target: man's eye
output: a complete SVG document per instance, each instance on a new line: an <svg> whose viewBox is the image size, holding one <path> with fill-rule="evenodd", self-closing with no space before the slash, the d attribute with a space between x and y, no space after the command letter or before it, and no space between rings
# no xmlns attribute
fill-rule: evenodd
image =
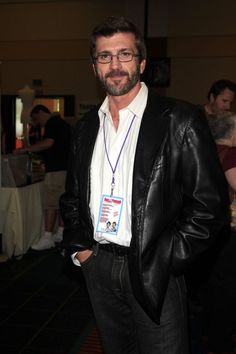
<svg viewBox="0 0 236 354"><path fill-rule="evenodd" d="M128 58L133 54L129 52L122 52L118 54L120 55L119 56L123 58Z"/></svg>
<svg viewBox="0 0 236 354"><path fill-rule="evenodd" d="M110 58L110 55L108 54L100 54L99 57L101 60L105 60Z"/></svg>

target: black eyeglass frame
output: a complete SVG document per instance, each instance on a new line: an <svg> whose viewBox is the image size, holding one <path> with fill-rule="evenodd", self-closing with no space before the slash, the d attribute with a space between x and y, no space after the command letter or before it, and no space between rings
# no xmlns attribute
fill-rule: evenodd
<svg viewBox="0 0 236 354"><path fill-rule="evenodd" d="M121 62L128 62L132 61L134 57L138 57L140 56L139 54L135 54L131 52L123 51L125 52L120 52L116 54L107 53L99 54L98 55L94 57L94 60L101 64L108 64L112 62L113 57L117 57L118 61ZM127 59L128 58L122 58L122 55L126 55L124 54L128 54L131 56ZM101 61L101 57L105 57L103 56L107 56L108 60Z"/></svg>

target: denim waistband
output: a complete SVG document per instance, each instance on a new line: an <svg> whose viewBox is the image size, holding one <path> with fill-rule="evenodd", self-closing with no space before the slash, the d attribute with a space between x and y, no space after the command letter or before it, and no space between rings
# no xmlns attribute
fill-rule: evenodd
<svg viewBox="0 0 236 354"><path fill-rule="evenodd" d="M123 246L114 243L110 243L104 244L100 243L98 244L99 248L107 252L113 253L113 254L122 256L124 255L128 255L130 249L129 247ZM95 243L97 243L96 241Z"/></svg>

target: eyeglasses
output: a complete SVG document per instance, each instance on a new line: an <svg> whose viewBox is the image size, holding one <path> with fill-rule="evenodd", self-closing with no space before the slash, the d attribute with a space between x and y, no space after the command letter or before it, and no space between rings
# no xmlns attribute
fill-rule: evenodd
<svg viewBox="0 0 236 354"><path fill-rule="evenodd" d="M133 54L132 52L124 51L125 52L120 52L117 54L111 54L107 53L99 54L95 57L93 58L99 62L97 63L105 64L109 63L112 61L113 57L117 57L117 59L121 62L127 62L132 61L132 58L140 56L137 54Z"/></svg>

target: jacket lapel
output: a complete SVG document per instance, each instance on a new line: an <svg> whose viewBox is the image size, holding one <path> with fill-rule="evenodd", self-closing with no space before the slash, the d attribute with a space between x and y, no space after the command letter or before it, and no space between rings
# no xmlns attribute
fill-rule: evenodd
<svg viewBox="0 0 236 354"><path fill-rule="evenodd" d="M145 185L150 175L155 160L157 156L163 141L166 136L166 131L168 127L170 115L170 106L172 103L167 98L158 96L157 94L150 90L149 91L147 105L145 110L143 116L138 139L135 158L134 164L133 183L133 202L137 201L137 197L141 189L142 185Z"/></svg>
<svg viewBox="0 0 236 354"><path fill-rule="evenodd" d="M81 158L85 159L84 160L84 166L88 165L87 166L87 168L89 168L91 161L94 147L98 132L99 128L99 120L98 111L97 107L95 111L94 109L86 118L85 123L85 128L84 128L86 132L84 136L84 140L82 144L83 146L83 155Z"/></svg>
<svg viewBox="0 0 236 354"><path fill-rule="evenodd" d="M80 166L84 167L79 171L81 184L82 188L82 193L88 202L90 198L90 167L95 143L99 127L99 119L97 109L95 109L86 116L86 119L84 119L84 126L83 128L85 132L83 136L83 141L80 142L82 147L80 156L81 162Z"/></svg>

